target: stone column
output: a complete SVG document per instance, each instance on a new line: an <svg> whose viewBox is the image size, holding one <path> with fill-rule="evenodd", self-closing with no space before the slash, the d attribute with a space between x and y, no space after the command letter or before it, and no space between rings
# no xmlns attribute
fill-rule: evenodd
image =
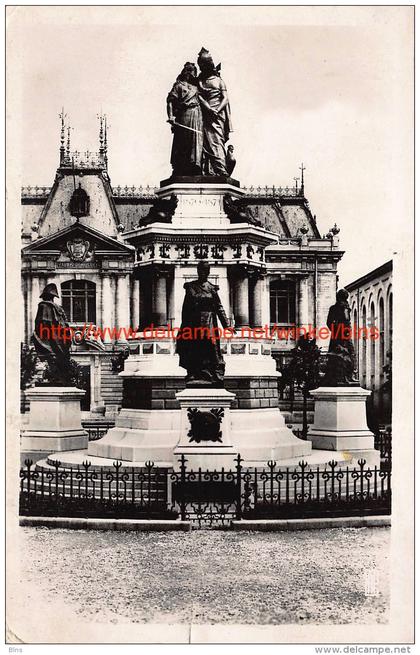
<svg viewBox="0 0 420 655"><path fill-rule="evenodd" d="M165 272L160 270L156 270L154 279L152 303L152 321L155 327L164 326L167 322L167 281Z"/></svg>
<svg viewBox="0 0 420 655"><path fill-rule="evenodd" d="M236 327L249 326L249 294L248 277L245 271L234 279L234 309L235 323Z"/></svg>
<svg viewBox="0 0 420 655"><path fill-rule="evenodd" d="M308 290L308 277L303 277L299 279L298 288L298 326L308 326L309 322L309 313Z"/></svg>
<svg viewBox="0 0 420 655"><path fill-rule="evenodd" d="M183 287L185 280L183 276L183 268L179 264L175 264L174 269L174 278L172 292L172 301L174 322L173 325L175 327L180 327L181 323L181 317L182 307L185 295L185 291Z"/></svg>
<svg viewBox="0 0 420 655"><path fill-rule="evenodd" d="M111 279L109 274L105 274L102 278L102 302L101 321L101 325L102 329L107 328L112 328L113 318L113 310L114 302L111 284ZM109 344L112 340L108 331L104 337L104 342Z"/></svg>
<svg viewBox="0 0 420 655"><path fill-rule="evenodd" d="M263 323L262 320L262 291L264 280L263 276L258 272L252 276L250 280L251 288L251 293L250 322L253 327L261 327Z"/></svg>
<svg viewBox="0 0 420 655"><path fill-rule="evenodd" d="M29 331L30 327L28 317L28 279L26 274L23 274L21 281L22 303L23 317L22 315L23 327L23 331L22 340L26 342L29 338L31 334Z"/></svg>
<svg viewBox="0 0 420 655"><path fill-rule="evenodd" d="M100 405L104 405L101 402L101 364L99 355L95 355L93 359L93 366L91 366L91 378L92 378L92 370L93 372L93 378L91 381L91 386L93 389L93 407L91 407L91 411L98 408Z"/></svg>
<svg viewBox="0 0 420 655"><path fill-rule="evenodd" d="M231 319L233 312L231 305L229 290L229 284L227 274L227 267L225 266L218 265L215 271L217 274L217 284L219 287L219 296L222 304L229 319Z"/></svg>
<svg viewBox="0 0 420 655"><path fill-rule="evenodd" d="M131 317L131 324L134 329L138 328L140 319L140 280L135 277L132 281L132 296L131 300L132 304Z"/></svg>
<svg viewBox="0 0 420 655"><path fill-rule="evenodd" d="M120 335L118 341L123 342L127 341L127 332L130 325L129 300L129 286L130 282L128 274L119 274L116 279L116 306L117 310L116 325L117 329L121 329ZM123 331L125 327L126 332Z"/></svg>
<svg viewBox="0 0 420 655"><path fill-rule="evenodd" d="M270 306L269 283L269 276L265 276L261 282L261 303L262 325L264 326L270 324Z"/></svg>
<svg viewBox="0 0 420 655"><path fill-rule="evenodd" d="M33 332L35 321L35 317L36 319L38 305L40 301L40 281L38 275L33 275L32 279L31 290L31 316L32 330Z"/></svg>
<svg viewBox="0 0 420 655"><path fill-rule="evenodd" d="M175 320L175 316L174 293L174 278L172 275L168 275L167 288L167 323L172 324L172 326L176 326Z"/></svg>
<svg viewBox="0 0 420 655"><path fill-rule="evenodd" d="M149 310L146 304L146 284L149 289L149 284L143 275L139 282L140 282L139 293L139 321L140 325L144 328L146 321L150 322Z"/></svg>

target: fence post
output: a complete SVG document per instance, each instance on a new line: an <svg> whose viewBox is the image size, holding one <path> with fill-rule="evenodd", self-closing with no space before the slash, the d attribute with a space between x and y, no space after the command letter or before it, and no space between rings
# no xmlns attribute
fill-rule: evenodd
<svg viewBox="0 0 420 655"><path fill-rule="evenodd" d="M332 505L333 505L336 499L335 498L335 488L336 476L336 472L335 470L338 463L337 461L333 460L327 462L331 469L331 489L330 487L331 501Z"/></svg>
<svg viewBox="0 0 420 655"><path fill-rule="evenodd" d="M147 515L150 520L151 515L152 495L152 470L154 466L154 462L148 461L144 463L147 473L147 492L148 496L147 505Z"/></svg>
<svg viewBox="0 0 420 655"><path fill-rule="evenodd" d="M85 486L85 491L86 503L88 498L89 493L88 478L88 474L91 463L87 460L82 462L82 467L84 468ZM92 491L92 496L93 494L93 489Z"/></svg>
<svg viewBox="0 0 420 655"><path fill-rule="evenodd" d="M241 462L243 461L239 453L235 459L236 463L236 488L237 486L236 493L236 519L239 520L242 518L241 493L242 471L242 466Z"/></svg>
<svg viewBox="0 0 420 655"><path fill-rule="evenodd" d="M269 498L270 498L269 503L271 506L275 503L273 502L274 494L274 472L276 465L276 461L270 460L267 463L269 470L270 493ZM264 498L264 502L266 500L265 496Z"/></svg>
<svg viewBox="0 0 420 655"><path fill-rule="evenodd" d="M115 469L115 478L116 488L115 486L116 494L116 505L115 507L116 517L118 517L119 503L119 470L122 466L122 462L118 461L113 461L113 465Z"/></svg>
<svg viewBox="0 0 420 655"><path fill-rule="evenodd" d="M55 474L55 499L56 505L58 508L59 502L59 494L58 490L59 474L59 467L61 466L61 462L57 460L54 462Z"/></svg>
<svg viewBox="0 0 420 655"><path fill-rule="evenodd" d="M184 521L186 520L186 506L184 494L185 493L186 471L186 464L187 460L184 454L182 454L180 460L180 473L181 487L180 502L181 520Z"/></svg>
<svg viewBox="0 0 420 655"><path fill-rule="evenodd" d="M27 481L27 494L29 498L30 491L31 467L33 463L34 462L30 459L26 459L24 463L26 467L26 471L24 475L26 477ZM22 492L23 490L23 483L22 485ZM22 482L22 484L24 479L23 477Z"/></svg>
<svg viewBox="0 0 420 655"><path fill-rule="evenodd" d="M366 460L365 459L361 459L357 461L359 466L360 472L360 498L362 503L364 500L364 492L365 472L364 468L366 464Z"/></svg>

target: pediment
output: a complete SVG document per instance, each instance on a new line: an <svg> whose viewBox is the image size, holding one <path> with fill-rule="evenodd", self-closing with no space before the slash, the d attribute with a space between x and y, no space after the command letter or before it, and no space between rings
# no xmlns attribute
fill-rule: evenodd
<svg viewBox="0 0 420 655"><path fill-rule="evenodd" d="M37 240L22 249L22 254L26 256L31 255L40 255L47 253L57 255L59 259L77 261L91 261L96 255L111 254L115 256L127 256L133 254L134 248L116 239L104 235L92 228L77 222L72 225L52 235Z"/></svg>

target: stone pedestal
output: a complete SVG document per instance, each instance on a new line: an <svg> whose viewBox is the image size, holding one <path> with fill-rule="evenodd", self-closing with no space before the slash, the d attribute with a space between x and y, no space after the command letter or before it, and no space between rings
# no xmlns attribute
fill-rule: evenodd
<svg viewBox="0 0 420 655"><path fill-rule="evenodd" d="M309 428L308 437L314 449L348 452L354 461L361 458L366 459L369 465L379 464L379 451L374 450L374 436L367 426L366 411L366 401L371 392L360 387L320 387L310 392L315 401L315 407L314 424Z"/></svg>
<svg viewBox="0 0 420 655"><path fill-rule="evenodd" d="M235 399L235 395L223 389L205 387L201 388L188 388L176 394L177 399L181 407L180 418L180 439L173 452L173 464L175 469L179 468L179 461L182 454L187 458L187 469L196 469L200 467L204 469L233 469L238 451L231 445L231 405Z"/></svg>
<svg viewBox="0 0 420 655"><path fill-rule="evenodd" d="M172 466L174 449L180 445L180 434L184 435L182 443L187 445L189 455L193 455L193 449L203 446L185 439L185 431L181 433L181 419L187 417L185 408L193 407L196 394L204 395L209 403L223 398L222 405L211 404L209 409L219 406L228 408L230 420L223 433L223 467L226 463L226 444L233 445L236 452L250 465L265 466L269 460L279 461L294 458L307 458L311 453L311 443L297 438L287 426L278 406L277 381L279 377L268 340L245 338L234 338L220 342L226 365L225 389L185 389L185 370L180 368L175 350L176 342L170 339L157 341L139 340L139 353L128 358L121 376L124 380L123 393L123 405L114 425L102 439L89 442L88 456L136 463L150 461L161 466ZM212 446L220 446L220 442L215 442Z"/></svg>
<svg viewBox="0 0 420 655"><path fill-rule="evenodd" d="M170 467L173 448L179 436L179 410L134 409L122 408L116 418L116 426L111 428L103 438L90 442L84 460L92 457L107 458L111 462L117 460L128 462L144 463L149 461L163 467Z"/></svg>
<svg viewBox="0 0 420 655"><path fill-rule="evenodd" d="M49 453L85 449L88 445L88 435L81 425L81 415L80 402L86 392L74 387L46 387L34 387L24 392L30 403L29 422L27 428L23 431L21 439L21 451L23 457L35 460Z"/></svg>

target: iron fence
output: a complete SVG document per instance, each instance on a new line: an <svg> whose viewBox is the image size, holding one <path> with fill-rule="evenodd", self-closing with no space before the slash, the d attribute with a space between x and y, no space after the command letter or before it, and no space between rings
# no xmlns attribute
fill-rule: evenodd
<svg viewBox="0 0 420 655"><path fill-rule="evenodd" d="M65 468L57 460L52 464L33 467L31 460L25 460L25 467L20 470L20 513L26 515L81 517L148 518L173 518L178 516L167 507L167 469L162 469L149 462L141 469L123 467L122 462L114 462L112 468L94 467L87 461L80 466Z"/></svg>
<svg viewBox="0 0 420 655"><path fill-rule="evenodd" d="M392 432L391 428L390 428L380 430L375 434L374 443L376 449L380 451L381 465L382 468L391 468L392 462Z"/></svg>
<svg viewBox="0 0 420 655"><path fill-rule="evenodd" d="M391 470L383 470L378 467L366 467L366 460L360 459L357 467L339 467L337 461L331 460L325 468L312 468L305 462L300 462L296 469L278 469L275 462L268 462L268 468L261 472L256 469L247 471L243 477L244 484L242 518L303 518L325 516L344 516L372 514L389 514L391 510Z"/></svg>
<svg viewBox="0 0 420 655"><path fill-rule="evenodd" d="M62 468L60 462L35 467L29 459L20 472L20 511L22 515L133 518L178 518L189 521L197 527L209 526L228 527L233 519L290 518L376 514L389 514L391 510L391 469L368 468L364 459L359 460L357 467L340 468L332 459L325 468L312 468L303 460L296 468L282 467L271 461L264 468L243 466L243 459L238 455L233 469L216 471L188 469L188 460L182 455L175 470L158 467L149 461L141 470L127 467L120 462L114 462L111 468L93 467L88 461L79 467Z"/></svg>

